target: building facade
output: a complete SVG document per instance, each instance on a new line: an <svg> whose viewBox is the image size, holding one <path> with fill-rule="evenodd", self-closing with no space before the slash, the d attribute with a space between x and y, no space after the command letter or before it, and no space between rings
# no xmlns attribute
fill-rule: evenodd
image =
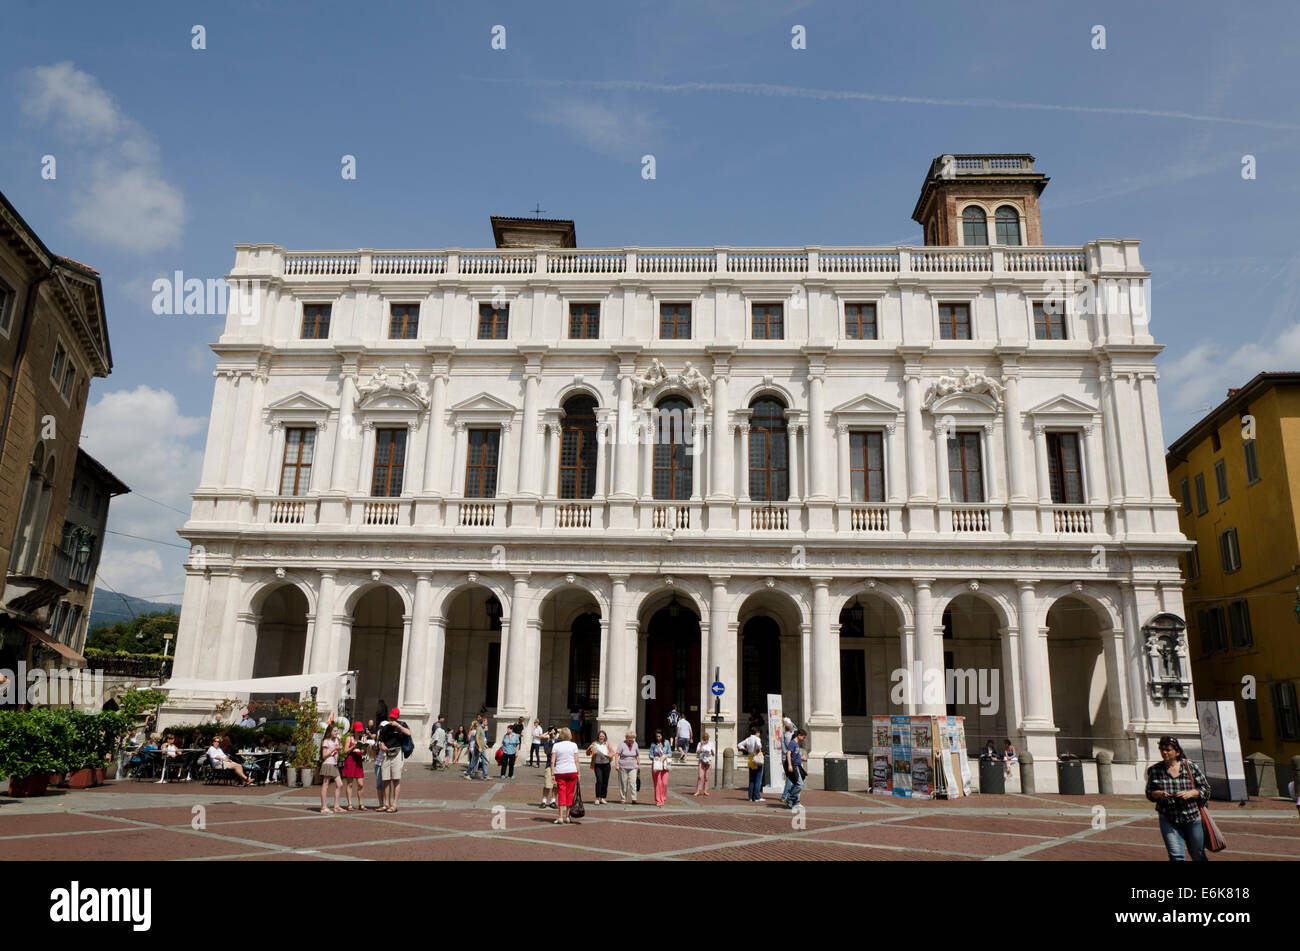
<svg viewBox="0 0 1300 951"><path fill-rule="evenodd" d="M494 218L495 250L291 252L274 245L239 245L229 280L240 292L215 350L220 358L203 474L183 536L191 541L175 675L215 680L356 669L356 710L366 715L384 700L426 730L431 717L566 720L571 709L588 709L604 729L649 735L675 702L699 730L721 680L721 741L731 744L772 692L809 732L813 757L868 751L872 713L963 714L972 747L1007 736L1035 756L1047 787L1057 752L1113 751L1120 782L1136 783L1160 733L1196 734L1194 713L1165 687L1189 679L1181 637L1166 667L1152 666L1151 621L1182 618L1181 535L1161 465L1163 448L1138 243L1127 239L1043 247L1036 199L1046 182L1029 156L944 156L928 172L915 216L935 242L921 247L578 249L573 222ZM203 709L201 699L172 698L177 717Z"/></svg>
<svg viewBox="0 0 1300 951"><path fill-rule="evenodd" d="M91 378L108 376L112 367L101 283L94 269L51 253L4 196L0 195L0 401L0 561L7 567L0 609L3 643L0 647L0 667L16 671L19 660L28 666L85 664L78 653L47 630L59 603L75 592L70 582L74 564L61 546L68 502L79 461L79 441Z"/></svg>
<svg viewBox="0 0 1300 951"><path fill-rule="evenodd" d="M1296 694L1300 671L1300 545L1300 373L1261 373L1238 389L1172 445L1166 458L1171 492L1180 502L1181 529L1195 545L1184 557L1188 634L1196 694L1202 700L1234 700L1244 754L1265 753L1288 768L1291 756L1300 755L1300 712Z"/></svg>

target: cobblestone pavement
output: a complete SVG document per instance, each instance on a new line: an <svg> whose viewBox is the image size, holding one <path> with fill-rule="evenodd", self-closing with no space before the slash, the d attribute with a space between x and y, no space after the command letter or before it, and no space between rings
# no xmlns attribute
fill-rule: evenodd
<svg viewBox="0 0 1300 951"><path fill-rule="evenodd" d="M707 861L730 860L1166 860L1152 807L1141 796L978 795L954 802L906 800L853 792L805 791L803 813L786 811L773 794L762 804L746 803L744 789L714 789L709 797L693 798L694 770L675 769L666 806L655 808L648 770L644 770L640 805L618 805L616 787L610 805L588 805L586 818L567 826L554 825L555 810L540 808L540 771L525 766L514 781L467 781L456 772L435 772L412 764L403 782L400 812L319 814L319 790L117 782L93 790L54 790L37 799L0 798L0 861L29 860L582 860L652 859ZM1229 802L1212 807L1230 846L1212 861L1300 859L1300 819L1287 801L1252 800L1243 807ZM585 798L594 795L593 776L585 770L581 778ZM368 778L367 805L376 806L375 791ZM1105 807L1104 827L1093 814L1097 805Z"/></svg>

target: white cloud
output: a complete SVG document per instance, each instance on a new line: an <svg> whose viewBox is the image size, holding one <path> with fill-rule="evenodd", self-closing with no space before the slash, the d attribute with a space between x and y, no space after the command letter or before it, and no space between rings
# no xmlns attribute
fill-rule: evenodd
<svg viewBox="0 0 1300 951"><path fill-rule="evenodd" d="M146 253L177 244L182 237L186 206L181 192L162 177L157 142L138 122L126 115L92 75L76 69L70 61L28 70L23 75L23 112L31 119L50 126L79 160L74 168L87 170L70 190L73 207L70 216L73 227L97 242ZM72 175L66 162L60 166L61 175Z"/></svg>
<svg viewBox="0 0 1300 951"><path fill-rule="evenodd" d="M184 542L176 533L189 509L189 494L200 480L206 419L182 415L172 392L141 385L132 390L109 391L88 407L83 428L83 448L112 471L132 489L132 494L117 497L110 505L110 528L123 535L108 535L101 564L106 582L125 594L148 595L181 591L183 583ZM170 544L149 545L140 539L152 539Z"/></svg>
<svg viewBox="0 0 1300 951"><path fill-rule="evenodd" d="M648 115L628 109L614 109L596 102L573 100L559 100L551 103L541 115L542 120L564 127L595 151L615 158L638 157L650 151L659 134L659 124Z"/></svg>

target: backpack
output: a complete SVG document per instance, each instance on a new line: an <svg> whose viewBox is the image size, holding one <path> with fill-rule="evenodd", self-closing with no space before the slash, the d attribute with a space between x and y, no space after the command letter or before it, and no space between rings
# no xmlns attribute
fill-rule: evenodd
<svg viewBox="0 0 1300 951"><path fill-rule="evenodd" d="M402 749L403 758L408 758L414 753L414 746L413 735L407 735L403 734ZM396 721L404 726L407 725L400 721Z"/></svg>

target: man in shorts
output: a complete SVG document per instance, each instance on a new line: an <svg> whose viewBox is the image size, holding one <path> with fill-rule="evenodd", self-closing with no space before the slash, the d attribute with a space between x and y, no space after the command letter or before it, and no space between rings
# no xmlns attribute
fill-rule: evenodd
<svg viewBox="0 0 1300 951"><path fill-rule="evenodd" d="M390 712L390 719L381 722L379 734L381 775L384 785L384 805L380 811L394 813L398 811L398 803L400 795L400 784L404 760L403 743L412 733L409 727L399 719L400 711L395 707Z"/></svg>

